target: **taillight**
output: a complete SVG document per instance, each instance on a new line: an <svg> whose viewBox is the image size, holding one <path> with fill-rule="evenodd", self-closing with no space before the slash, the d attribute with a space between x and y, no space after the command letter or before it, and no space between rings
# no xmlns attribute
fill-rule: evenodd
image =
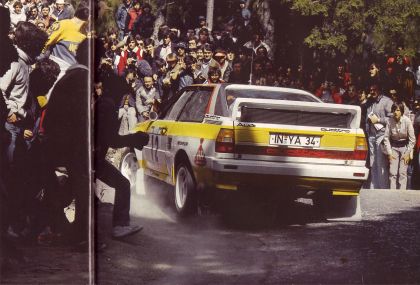
<svg viewBox="0 0 420 285"><path fill-rule="evenodd" d="M219 132L216 140L215 149L216 152L225 153L233 153L234 151L235 140L234 139L234 130L232 129L226 129L222 128Z"/></svg>
<svg viewBox="0 0 420 285"><path fill-rule="evenodd" d="M356 137L356 143L354 152L353 157L354 160L366 160L368 153L368 147L367 142L365 137Z"/></svg>

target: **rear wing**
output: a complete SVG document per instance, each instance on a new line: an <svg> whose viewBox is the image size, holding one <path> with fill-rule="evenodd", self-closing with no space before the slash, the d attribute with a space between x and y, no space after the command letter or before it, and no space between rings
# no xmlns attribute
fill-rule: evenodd
<svg viewBox="0 0 420 285"><path fill-rule="evenodd" d="M303 125L325 127L337 127L353 129L357 129L360 127L361 115L361 111L360 106L325 103L283 100L246 98L238 98L233 102L232 117L235 121L248 122L275 123L282 124ZM327 123L331 121L331 125ZM333 125L335 123L340 125Z"/></svg>

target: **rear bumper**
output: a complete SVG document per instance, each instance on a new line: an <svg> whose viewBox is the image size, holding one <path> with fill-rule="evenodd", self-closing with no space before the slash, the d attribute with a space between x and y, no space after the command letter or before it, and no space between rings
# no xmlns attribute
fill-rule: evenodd
<svg viewBox="0 0 420 285"><path fill-rule="evenodd" d="M263 187L273 185L277 187L281 187L296 188L304 190L320 190L322 189L334 191L359 191L362 185L367 179L369 171L366 167L362 166L338 165L330 165L284 162L276 162L256 161L228 159L216 159L211 161L211 166L214 177L213 178L217 188L224 189L216 185L231 185L230 189L235 190L235 186L240 187L246 185L253 185Z"/></svg>

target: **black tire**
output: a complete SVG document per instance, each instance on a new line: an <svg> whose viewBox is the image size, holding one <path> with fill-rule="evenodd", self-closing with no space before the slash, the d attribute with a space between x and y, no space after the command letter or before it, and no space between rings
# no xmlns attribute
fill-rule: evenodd
<svg viewBox="0 0 420 285"><path fill-rule="evenodd" d="M179 216L183 217L191 215L195 213L197 209L197 198L196 185L191 167L186 162L181 162L178 166L176 172L176 183L173 196L176 210Z"/></svg>

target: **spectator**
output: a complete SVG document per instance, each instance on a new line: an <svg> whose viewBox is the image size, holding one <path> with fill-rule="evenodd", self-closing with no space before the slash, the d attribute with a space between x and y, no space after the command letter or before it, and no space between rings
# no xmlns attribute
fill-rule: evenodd
<svg viewBox="0 0 420 285"><path fill-rule="evenodd" d="M193 49L197 49L197 43L198 39L194 36L190 36L188 39L188 48L189 50Z"/></svg>
<svg viewBox="0 0 420 285"><path fill-rule="evenodd" d="M168 29L164 29L162 32L162 44L157 47L155 51L155 55L160 58L165 59L169 54L174 53L176 52L175 48L172 43L174 35L173 32Z"/></svg>
<svg viewBox="0 0 420 285"><path fill-rule="evenodd" d="M212 45L208 44L205 44L203 47L203 59L201 63L201 75L206 81L208 78L208 72L210 67L219 67L219 64L213 58L213 49Z"/></svg>
<svg viewBox="0 0 420 285"><path fill-rule="evenodd" d="M187 48L185 43L183 42L178 42L176 45L175 43L176 53L178 57L178 61L180 64L184 64L184 60L186 53L186 48Z"/></svg>
<svg viewBox="0 0 420 285"><path fill-rule="evenodd" d="M64 20L67 19L71 19L73 16L70 8L66 5L65 0L56 0L54 9L53 10L51 16L58 21Z"/></svg>
<svg viewBox="0 0 420 285"><path fill-rule="evenodd" d="M122 79L111 73L102 73L100 81L103 82L103 93L95 104L95 158L95 163L96 177L111 187L115 188L115 196L113 214L113 223L112 236L115 238L121 238L136 233L143 228L137 225L130 225L130 215L129 217L131 193L129 181L112 165L105 159L109 147L119 148L124 147L134 147L141 150L148 142L148 133L139 132L122 136L118 134L120 126L119 120L115 114L121 101L122 96L128 92L126 83Z"/></svg>
<svg viewBox="0 0 420 285"><path fill-rule="evenodd" d="M59 79L64 73L66 69L70 66L77 63L76 58L76 52L80 43L87 37L81 32L87 24L90 14L89 8L88 8L80 4L75 13L75 17L55 22L53 24L50 28L49 37L44 49L49 53L51 53L50 58L60 65L61 73Z"/></svg>
<svg viewBox="0 0 420 285"><path fill-rule="evenodd" d="M144 84L137 90L135 102L137 111L139 113L140 117L139 121L141 122L149 119L150 111L153 111L153 107L160 103L160 100L158 91L154 85L153 79L150 75L143 78Z"/></svg>
<svg viewBox="0 0 420 285"><path fill-rule="evenodd" d="M342 97L342 103L344 104L353 105L357 105L359 104L359 100L356 88L354 85L350 85L348 88L347 92L344 93Z"/></svg>
<svg viewBox="0 0 420 285"><path fill-rule="evenodd" d="M124 36L128 34L128 27L130 15L129 17L129 11L131 8L131 0L121 0L123 1L119 6L116 13L115 18L116 23L119 30L118 39L121 40L125 37Z"/></svg>
<svg viewBox="0 0 420 285"><path fill-rule="evenodd" d="M144 3L142 7L142 11L141 15L138 16L134 24L134 28L133 31L135 34L139 34L143 39L152 37L154 25L156 18L151 12L151 8L150 4L146 3Z"/></svg>
<svg viewBox="0 0 420 285"><path fill-rule="evenodd" d="M137 123L136 105L135 92L133 87L135 82L136 73L135 69L130 68L125 71L125 78L128 88L126 88L127 92L123 95L121 100L118 112L118 118L121 122L120 124L120 128L118 133L121 135L125 135L129 133L133 129Z"/></svg>
<svg viewBox="0 0 420 285"><path fill-rule="evenodd" d="M14 29L20 21L25 22L26 20L26 16L24 12L23 11L23 6L21 2L20 1L16 1L13 5L13 10L10 10L11 25Z"/></svg>
<svg viewBox="0 0 420 285"><path fill-rule="evenodd" d="M233 67L231 75L230 73L229 81L227 82L232 83L247 84L249 79L247 74L243 71L242 66L242 62L238 60L237 60L233 62Z"/></svg>
<svg viewBox="0 0 420 285"><path fill-rule="evenodd" d="M254 49L253 50L256 55L257 49L261 46L263 46L267 51L267 53L270 59L271 59L272 55L271 54L271 50L269 46L264 42L263 41L263 35L262 31L258 31L258 30L253 32L252 40L245 43L243 46L250 49Z"/></svg>
<svg viewBox="0 0 420 285"><path fill-rule="evenodd" d="M207 29L208 32L208 25L207 27L206 17L204 16L199 16L198 19L199 24L197 28L195 28L195 35L199 36L200 31L203 29Z"/></svg>
<svg viewBox="0 0 420 285"><path fill-rule="evenodd" d="M41 13L39 14L37 23L43 23L45 27L45 29L49 29L53 22L54 24L55 20L54 18L50 16L50 8L47 4L43 4L41 7Z"/></svg>
<svg viewBox="0 0 420 285"><path fill-rule="evenodd" d="M38 8L35 6L31 6L28 10L27 17L27 21L32 23L35 24L36 24L36 22L38 18Z"/></svg>
<svg viewBox="0 0 420 285"><path fill-rule="evenodd" d="M4 96L7 107L7 120L4 126L7 133L6 158L8 165L6 186L10 191L11 199L11 203L18 203L23 196L20 175L22 170L23 164L21 160L23 153L22 145L23 141L23 130L22 121L27 117L27 111L24 106L28 98L29 80L29 72L34 60L40 53L47 39L46 33L38 29L34 24L27 22L20 22L16 29L16 40L19 59L11 64L9 69L0 80L0 88ZM17 230L21 225L21 221L19 221L19 213L16 212L12 215L14 219L13 224ZM14 204L13 211L19 211L21 207L19 204Z"/></svg>
<svg viewBox="0 0 420 285"><path fill-rule="evenodd" d="M216 49L216 50L213 57L215 60L219 65L220 66L221 78L224 82L228 82L229 81L229 77L232 71L232 67L230 66L229 61L226 60L226 55L227 57L226 51L222 49Z"/></svg>
<svg viewBox="0 0 420 285"><path fill-rule="evenodd" d="M251 12L250 11L246 6L246 0L240 0L240 11L241 21L241 25L246 26L250 23L251 16Z"/></svg>
<svg viewBox="0 0 420 285"><path fill-rule="evenodd" d="M178 60L176 54L172 53L167 56L166 60L167 66L167 71L162 83L163 83L163 96L162 101L168 102L174 95L179 88L179 76L183 69L181 65L178 62Z"/></svg>
<svg viewBox="0 0 420 285"><path fill-rule="evenodd" d="M180 75L180 82L178 90L180 90L185 87L193 84L197 82L198 72L199 72L197 68L197 60L193 57L191 55L187 55L185 58L185 70L182 71Z"/></svg>
<svg viewBox="0 0 420 285"><path fill-rule="evenodd" d="M208 73L208 78L206 82L203 83L211 84L224 83L224 81L221 77L221 73L220 68L216 67L210 67Z"/></svg>
<svg viewBox="0 0 420 285"><path fill-rule="evenodd" d="M401 103L393 103L391 110L394 116L390 117L385 129L384 138L384 143L390 164L389 171L389 181L391 189L398 189L405 190L407 186L407 171L408 165L411 159L412 152L416 141L412 122L408 117L404 116L404 105Z"/></svg>
<svg viewBox="0 0 420 285"><path fill-rule="evenodd" d="M7 199L7 191L11 189L6 189L5 184L6 175L4 167L4 156L0 154L0 250L1 254L0 259L0 267L3 268L8 260L12 257L10 253L14 251L13 243L8 239L6 234L9 224L10 207L12 206ZM2 52L2 60L0 60L0 83L5 73L9 70L11 66L15 65L14 62L18 62L19 58L16 50L8 36L10 25L10 16L9 9L0 6L0 49ZM0 88L0 135L3 139L6 133L3 127L5 125L8 112L3 92ZM5 140L0 138L0 150L3 150L5 146Z"/></svg>
<svg viewBox="0 0 420 285"><path fill-rule="evenodd" d="M201 48L204 47L205 44L210 44L211 42L209 32L210 31L206 28L202 28L199 30L198 37L197 48Z"/></svg>
<svg viewBox="0 0 420 285"><path fill-rule="evenodd" d="M140 3L139 1L135 1L133 5L129 10L128 12L129 16L128 31L131 35L134 35L133 31L134 29L134 24L139 16L140 16L142 12Z"/></svg>
<svg viewBox="0 0 420 285"><path fill-rule="evenodd" d="M392 116L392 112L391 108L393 103L391 99L381 94L378 85L372 85L370 89L370 95L372 99L372 104L367 107L367 126L366 128L368 137L370 158L371 176L371 189L389 189L389 168L388 161L384 153L382 152L381 145L384 139L385 132L385 128L388 118Z"/></svg>

